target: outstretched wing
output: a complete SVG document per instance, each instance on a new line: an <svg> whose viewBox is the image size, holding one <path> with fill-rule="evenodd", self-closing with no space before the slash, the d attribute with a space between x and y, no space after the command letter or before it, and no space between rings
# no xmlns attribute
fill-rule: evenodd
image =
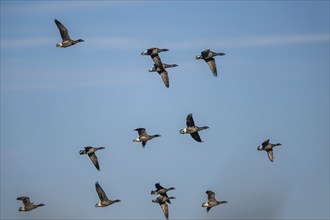
<svg viewBox="0 0 330 220"><path fill-rule="evenodd" d="M169 79L167 71L165 69L161 68L161 71L158 72L160 75L163 81L164 84L168 89L169 85Z"/></svg>
<svg viewBox="0 0 330 220"><path fill-rule="evenodd" d="M208 190L209 191L206 191L207 196L208 194L208 199L209 203L211 201L216 201L215 197L215 193L212 191Z"/></svg>
<svg viewBox="0 0 330 220"><path fill-rule="evenodd" d="M98 170L100 170L98 159L95 153L92 153L88 154L89 157L96 168Z"/></svg>
<svg viewBox="0 0 330 220"><path fill-rule="evenodd" d="M159 184L161 183L156 183L155 186L157 190L157 191L161 189L163 189L163 187Z"/></svg>
<svg viewBox="0 0 330 220"><path fill-rule="evenodd" d="M200 137L198 132L192 132L194 133L190 133L191 137L198 142L202 142L201 138Z"/></svg>
<svg viewBox="0 0 330 220"><path fill-rule="evenodd" d="M139 135L143 135L146 134L146 129L144 128L138 128L134 130L137 131Z"/></svg>
<svg viewBox="0 0 330 220"><path fill-rule="evenodd" d="M151 56L151 57L153 61L157 66L162 67L163 65L161 59L158 54L159 53L152 55Z"/></svg>
<svg viewBox="0 0 330 220"><path fill-rule="evenodd" d="M70 39L70 38L67 28L60 22L56 19L54 20L59 30L63 41L71 40Z"/></svg>
<svg viewBox="0 0 330 220"><path fill-rule="evenodd" d="M273 150L271 150L267 152L268 157L271 162L273 162Z"/></svg>
<svg viewBox="0 0 330 220"><path fill-rule="evenodd" d="M99 198L101 201L108 200L108 199L104 191L101 186L100 186L98 182L96 182L95 184L97 195L98 193Z"/></svg>
<svg viewBox="0 0 330 220"><path fill-rule="evenodd" d="M217 74L217 69L215 59L211 57L212 58L205 59L205 61L208 65L211 71L216 78Z"/></svg>
<svg viewBox="0 0 330 220"><path fill-rule="evenodd" d="M204 59L208 57L210 52L210 49L207 49L203 51L202 50L201 54L203 58Z"/></svg>
<svg viewBox="0 0 330 220"><path fill-rule="evenodd" d="M265 147L269 144L270 139L265 140L262 144L263 149Z"/></svg>
<svg viewBox="0 0 330 220"><path fill-rule="evenodd" d="M29 197L23 196L22 197L18 197L17 200L21 200L23 202L24 206L30 205L31 204L30 199Z"/></svg>
<svg viewBox="0 0 330 220"><path fill-rule="evenodd" d="M162 210L166 220L169 218L168 206L166 202L164 202L160 204L160 206Z"/></svg>
<svg viewBox="0 0 330 220"><path fill-rule="evenodd" d="M194 119L193 121L192 113L188 114L188 115L186 119L186 125L189 127L195 126Z"/></svg>

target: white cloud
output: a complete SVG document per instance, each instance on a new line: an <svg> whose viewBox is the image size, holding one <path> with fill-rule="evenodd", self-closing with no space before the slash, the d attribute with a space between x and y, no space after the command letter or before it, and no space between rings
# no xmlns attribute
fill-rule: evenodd
<svg viewBox="0 0 330 220"><path fill-rule="evenodd" d="M308 43L325 42L330 41L329 34L323 33L313 34L289 35L264 36L246 36L238 38L230 38L232 39L221 38L213 40L208 39L206 40L186 41L182 42L169 44L173 47L179 49L199 48L207 46L210 47L233 48L233 47L237 48L244 47L263 47L268 46L289 44Z"/></svg>
<svg viewBox="0 0 330 220"><path fill-rule="evenodd" d="M7 4L2 6L3 8L2 12L8 15L13 15L11 16L20 15L30 15L34 13L42 13L47 14L60 11L63 12L68 12L80 10L90 10L91 7L96 8L102 8L111 6L110 8L123 4L122 2L112 1L47 1L43 2L39 1L34 2L28 1L24 2L24 1L19 4L18 3L14 4Z"/></svg>
<svg viewBox="0 0 330 220"><path fill-rule="evenodd" d="M28 39L1 39L1 49L4 48L19 48L34 47L45 46L43 45L52 44L55 46L56 42L57 44L58 38L57 40L54 38L32 38Z"/></svg>
<svg viewBox="0 0 330 220"><path fill-rule="evenodd" d="M225 48L256 47L263 47L277 45L293 44L306 43L329 42L330 38L329 34L325 33L318 33L316 34L285 35L267 36L245 36L237 38L221 38L212 40L208 39L202 39L179 41L174 42L170 41L163 41L162 44L173 49L197 49L206 47ZM102 36L104 37L98 37L84 38L87 45L89 41L94 49L136 49L143 48L149 43L148 39L139 39L131 37L108 37ZM13 48L36 47L58 43L58 38L31 38L29 39L1 39L1 48Z"/></svg>

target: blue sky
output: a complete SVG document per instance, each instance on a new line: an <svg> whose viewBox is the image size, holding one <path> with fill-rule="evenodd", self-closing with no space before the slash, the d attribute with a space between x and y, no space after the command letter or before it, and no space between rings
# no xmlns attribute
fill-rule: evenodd
<svg viewBox="0 0 330 220"><path fill-rule="evenodd" d="M1 1L1 219L163 219L163 215L158 205L151 202L155 197L149 194L157 181L166 187L176 187L168 195L177 197L169 207L171 219L290 219L329 219L329 1L157 1ZM146 71L153 66L151 58L139 54L150 47L168 48L169 52L160 53L163 63L176 63L178 67L169 69L170 88L165 88L158 74ZM180 135L179 130L185 127L185 120L188 113L192 113L198 126L208 125L210 129L200 132L203 143L197 143L188 135ZM72 39L82 38L86 42L64 49L55 46L61 39L54 21L55 17L68 28ZM218 78L214 77L204 61L194 59L201 51L208 48L227 55L217 58ZM79 155L79 150L88 145L107 147L97 153L101 169L99 173L86 156ZM97 180L110 198L123 201L105 208L95 208L98 199L94 185ZM150 134L160 133L161 137L148 142L145 148L132 141L138 135L133 129L144 126ZM274 164L269 161L265 152L257 152L257 146L269 137L273 143L281 142L282 146L274 149ZM200 205L207 200L206 190L215 191L217 199L229 201L207 213ZM32 201L47 205L27 213L17 212L22 203L15 198L23 195L30 196Z"/></svg>

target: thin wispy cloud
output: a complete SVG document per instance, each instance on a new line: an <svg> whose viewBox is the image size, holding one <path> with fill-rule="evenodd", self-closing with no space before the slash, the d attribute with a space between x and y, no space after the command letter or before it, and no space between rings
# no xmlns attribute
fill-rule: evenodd
<svg viewBox="0 0 330 220"><path fill-rule="evenodd" d="M1 39L1 44L0 42L1 48L1 49L6 48L8 49L13 48L13 49L18 48L24 48L39 47L51 44L55 45L54 41L55 42L59 41L54 38L31 38L29 39Z"/></svg>
<svg viewBox="0 0 330 220"><path fill-rule="evenodd" d="M286 35L264 36L245 36L237 38L220 38L211 40L209 39L202 39L189 40L174 42L161 42L167 46L174 49L197 49L205 47L237 48L246 47L264 47L278 45L285 45L307 43L330 42L330 37L328 33L314 33L312 34L296 34ZM126 36L120 37L121 36L113 37L102 36L100 37L85 38L86 42L92 42L95 49L137 49L148 44L148 39L140 39ZM29 39L1 39L1 48L18 48L41 47L59 41L55 38L31 38Z"/></svg>
<svg viewBox="0 0 330 220"><path fill-rule="evenodd" d="M6 10L1 11L6 15L19 16L26 15L30 15L34 13L42 13L47 14L60 11L63 12L70 12L73 10L90 10L91 8L95 9L99 8L110 7L110 9L116 6L120 6L123 4L129 4L129 2L105 1L49 1L46 3L41 1L39 2L37 1L32 3L28 0L26 3L22 2L21 4L11 4L5 5Z"/></svg>
<svg viewBox="0 0 330 220"><path fill-rule="evenodd" d="M220 38L212 40L203 40L187 41L176 43L170 44L174 47L178 49L200 48L206 47L204 46L219 48L219 47L224 48L231 48L254 47L264 47L278 45L298 44L303 43L312 43L325 42L329 42L330 40L329 34L323 33L318 33L314 34L286 35L266 36L245 36L238 38L226 39L228 38Z"/></svg>

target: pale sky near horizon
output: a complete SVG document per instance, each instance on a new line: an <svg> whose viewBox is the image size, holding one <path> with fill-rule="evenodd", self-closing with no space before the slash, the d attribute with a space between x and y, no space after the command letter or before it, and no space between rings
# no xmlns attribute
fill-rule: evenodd
<svg viewBox="0 0 330 220"><path fill-rule="evenodd" d="M81 1L1 1L1 195L0 212L1 219L165 219L159 205L150 201L157 197L149 194L157 181L165 187L176 187L168 195L176 197L169 206L170 219L329 219L329 1ZM159 53L163 63L178 64L178 67L169 69L170 88L165 88L159 74L147 72L153 65L151 58L140 53L150 47L169 48L167 52ZM204 143L195 142L190 136L179 134L189 113L193 113L195 125L211 127L199 133ZM227 55L215 57L218 68L218 77L214 77L203 60L194 60L201 51L208 48ZM82 38L86 41L65 49L55 45L62 39L54 22L55 17L66 26L72 39ZM102 209L94 207L99 200L94 185L97 180L111 199L119 199L123 201ZM107 148L96 152L102 170L97 171L86 155L79 155L79 150L88 145ZM133 129L144 126L150 134L162 135L148 142L145 148L132 141L138 135ZM201 204L207 201L206 189L214 191L218 200L227 200L227 204L212 208L208 214ZM268 160L266 152L258 152L256 147L269 138L271 142L283 144L274 149L274 163ZM25 213L17 211L23 204L15 198L28 195L33 202L47 205Z"/></svg>

